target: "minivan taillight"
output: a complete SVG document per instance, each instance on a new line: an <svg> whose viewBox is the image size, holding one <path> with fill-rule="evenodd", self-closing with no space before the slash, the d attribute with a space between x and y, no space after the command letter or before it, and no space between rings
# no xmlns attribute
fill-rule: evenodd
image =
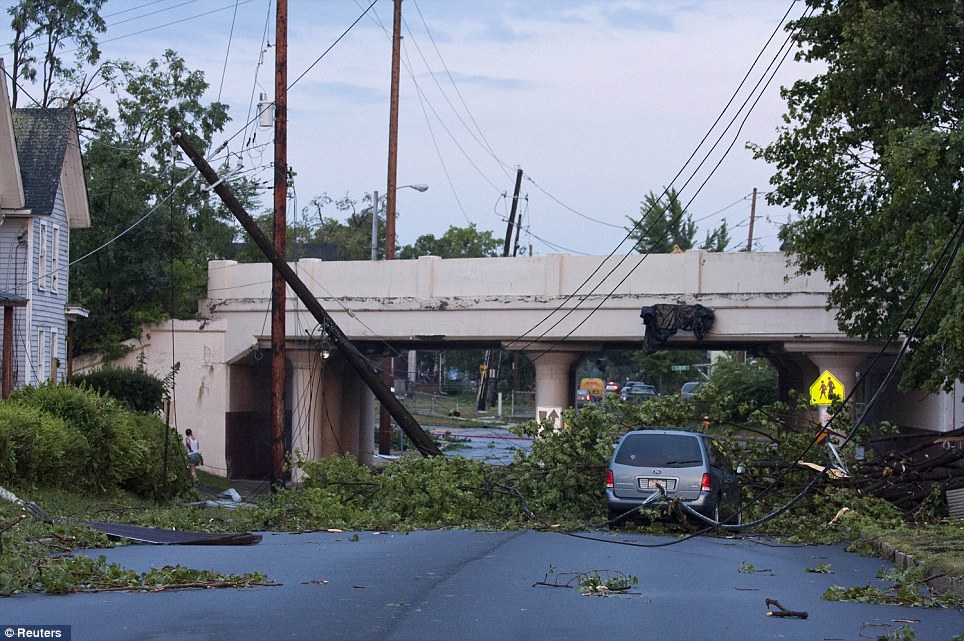
<svg viewBox="0 0 964 641"><path fill-rule="evenodd" d="M711 475L708 473L703 473L700 486L700 492L704 491L708 492L712 491L712 486Z"/></svg>
<svg viewBox="0 0 964 641"><path fill-rule="evenodd" d="M614 489L614 479L612 470L608 470L606 478L606 489Z"/></svg>

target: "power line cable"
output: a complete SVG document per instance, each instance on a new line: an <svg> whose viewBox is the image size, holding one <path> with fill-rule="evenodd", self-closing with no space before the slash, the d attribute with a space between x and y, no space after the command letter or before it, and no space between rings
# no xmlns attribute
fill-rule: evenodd
<svg viewBox="0 0 964 641"><path fill-rule="evenodd" d="M306 75L354 28L365 16L372 8L378 0L373 0L369 6L344 30L342 34L337 37L321 55L320 55L292 82L288 85L287 90L292 88Z"/></svg>
<svg viewBox="0 0 964 641"><path fill-rule="evenodd" d="M508 170L509 165L498 158L479 127L477 122L472 115L447 66L444 61L419 7L416 1L415 5L423 26L430 39L452 85L460 99L464 109L478 132L478 136L467 124L449 98L421 50L417 40L403 17L403 21L419 55L440 92L452 111L468 133L499 165L506 177L511 180Z"/></svg>
<svg viewBox="0 0 964 641"><path fill-rule="evenodd" d="M774 70L745 115L730 144L707 176L699 186L696 191L681 211L672 222L673 225L677 224L682 218L688 208L713 176L734 146L739 135L749 116L762 97L763 91L772 80L779 68L786 59L792 49L788 47L780 62ZM652 247L643 255L643 259L637 262L627 273L623 278L619 280L609 293L605 294L602 299L590 313L563 337L555 342L547 351L551 351L556 346L560 344L562 340L569 337L580 327L588 321L615 292L639 267L642 263L652 252ZM622 260L618 262L593 290L586 295L587 297L592 294L602 286L603 282L611 276L622 263L629 257L628 253ZM566 313L561 320L551 327L548 331L557 326L560 322L571 314L576 309L574 308ZM683 185L684 189L696 175L694 173ZM730 122L727 128L728 129L739 115L739 111ZM580 306L583 301L588 299L584 297L577 302L576 308ZM717 142L710 151L712 151L722 139ZM744 106L748 103L744 102Z"/></svg>
<svg viewBox="0 0 964 641"><path fill-rule="evenodd" d="M170 1L168 0L152 0L152 1L140 4L126 9L122 9L110 14L105 14L101 16L105 19L135 11L164 2Z"/></svg>
<svg viewBox="0 0 964 641"><path fill-rule="evenodd" d="M235 27L239 2L236 0L234 8L226 51L222 71L221 79L218 92L218 96L216 102L220 102L227 70L228 63Z"/></svg>
<svg viewBox="0 0 964 641"><path fill-rule="evenodd" d="M738 95L740 91L749 79L750 75L763 55L769 47L777 33L781 30L797 0L791 0L791 4L778 24L751 64L743 78L715 120L707 130L705 134L670 183L670 185L674 184L683 173L709 138L710 135L722 119ZM561 202L538 185L527 174L526 178L547 195L568 210L592 221L607 225L616 226L582 214L573 208ZM612 256L629 237L628 236L622 240L614 251L608 256ZM792 34L784 43L783 47L790 41ZM663 192L661 198L666 195L668 189Z"/></svg>
<svg viewBox="0 0 964 641"><path fill-rule="evenodd" d="M232 9L236 9L237 5L245 5L257 0L236 0L235 5L229 5L190 16L130 33L103 40L97 44L101 45L140 35L173 26Z"/></svg>
<svg viewBox="0 0 964 641"><path fill-rule="evenodd" d="M109 28L114 28L119 25L173 10L178 8L198 2L198 0L185 0L174 5L153 11L151 12L116 21L107 26ZM126 10L128 12L151 5L142 5L141 7L137 7ZM108 16L103 16L104 18L111 17L115 15L119 15L124 12L119 12ZM149 3L153 4L157 3Z"/></svg>
<svg viewBox="0 0 964 641"><path fill-rule="evenodd" d="M576 311L588 297L595 293L606 281L631 255L627 254L620 259L616 263L592 290L580 296L579 291L589 283L602 269L608 260L614 256L622 244L629 240L640 227L645 219L645 214L639 222L626 236L612 252L602 260L595 270L568 296L553 310L516 340L520 341L544 323L548 322L551 317L565 308L566 304L574 298L579 298L575 306L570 308L551 326L539 336L529 342L528 347L544 337L570 315ZM791 33L787 37L763 74L751 91L750 95L745 99L742 106L730 120L723 132L707 152L681 188L678 193L682 192L695 177L696 173L707 162L711 153L715 150L753 96L753 92L759 89L767 72L773 69L767 84L771 81L791 50L793 34ZM668 194L673 183L677 181L695 157L697 153L708 139L710 134L720 122L742 88L746 83L753 69L762 56L785 21L793 6L792 2L789 8L755 60L726 105L723 110L718 116L696 148L658 199L656 199L651 207L650 211ZM697 195L725 158L735 143L736 137L696 192ZM617 287L624 282L651 252L651 247L641 259L617 285ZM743 120L744 124L763 93L761 89L759 95L748 110ZM613 291L606 295L604 299L576 328L585 323L588 319L615 290L613 287ZM640 237L645 237L653 228L657 221L654 220ZM676 223L686 213L686 207L682 210L672 222ZM558 339L545 351L551 351L562 339ZM571 335L574 329L566 335ZM740 124L740 131L744 125Z"/></svg>
<svg viewBox="0 0 964 641"><path fill-rule="evenodd" d="M456 189L450 173L442 155L437 139L426 109L422 93L416 90L416 94L421 109L426 122L432 142L450 189L463 216L467 223L472 224L467 214ZM407 66L412 66L409 60ZM408 57L407 48L406 49L406 58Z"/></svg>
<svg viewBox="0 0 964 641"><path fill-rule="evenodd" d="M885 344L880 348L867 368L867 372L872 371L900 333L903 326L913 313L940 265L944 264L926 301L907 334L899 351L873 396L865 405L863 411L840 444L841 448L850 442L865 422L869 413L879 400L896 373L897 367L914 339L925 316L956 259L964 238L964 219L962 219L917 289ZM817 482L826 477L828 467L814 475L805 488L781 507L750 523L735 525L720 524L682 505L683 509L694 516L710 524L709 530L719 526L725 529L741 529L758 526L771 520L784 513L801 500L815 487ZM739 511L744 511L780 484L785 477L821 439L819 431L793 462L786 466L776 478L750 502ZM858 389L854 386L842 402L843 407L849 404ZM822 429L829 430L839 414L833 414Z"/></svg>
<svg viewBox="0 0 964 641"><path fill-rule="evenodd" d="M511 178L508 172L510 166L499 158L485 136L481 128L475 119L463 96L442 55L416 0L415 3L416 10L440 61L468 116L482 140L486 149L488 150L493 159L501 165L507 178Z"/></svg>

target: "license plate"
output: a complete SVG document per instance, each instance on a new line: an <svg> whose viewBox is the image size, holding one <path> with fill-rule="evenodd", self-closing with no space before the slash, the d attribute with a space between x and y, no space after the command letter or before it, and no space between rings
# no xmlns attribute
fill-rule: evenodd
<svg viewBox="0 0 964 641"><path fill-rule="evenodd" d="M673 478L638 478L638 488L642 490L658 490L661 486L666 492L675 491L677 479Z"/></svg>

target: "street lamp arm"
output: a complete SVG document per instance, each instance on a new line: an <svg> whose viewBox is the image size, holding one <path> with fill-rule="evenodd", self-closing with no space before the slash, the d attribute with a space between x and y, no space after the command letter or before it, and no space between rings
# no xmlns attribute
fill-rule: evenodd
<svg viewBox="0 0 964 641"><path fill-rule="evenodd" d="M377 260L377 233L378 207L381 200L387 196L387 193L380 196L378 190L373 193L372 218L372 229L371 260ZM428 184L410 184L396 187L395 191L405 188L410 188L423 193L429 189Z"/></svg>

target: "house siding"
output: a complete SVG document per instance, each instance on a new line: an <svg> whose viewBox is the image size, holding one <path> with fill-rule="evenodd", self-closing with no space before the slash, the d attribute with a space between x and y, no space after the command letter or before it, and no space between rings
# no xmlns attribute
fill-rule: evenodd
<svg viewBox="0 0 964 641"><path fill-rule="evenodd" d="M51 286L53 251L57 252L57 262L63 267L67 262L67 245L69 241L67 220L61 188L58 188L51 215L36 218L33 227L33 273L37 275L31 284L27 309L33 333L30 339L30 359L26 366L26 383L34 385L46 382L51 378L51 361L56 358L65 363L64 346L60 345L60 338L65 337L67 332L65 312L67 300L66 278L62 279L55 291ZM40 246L42 234L40 226L46 226L46 239L48 246L45 251ZM59 367L56 372L56 381L63 381L65 376L64 367ZM59 247L52 247L53 238L59 238ZM45 265L40 265L41 256L47 261ZM57 337L57 342L51 345L51 337ZM54 228L60 230L55 235Z"/></svg>
<svg viewBox="0 0 964 641"><path fill-rule="evenodd" d="M8 130L13 136L0 137L0 151L5 154L0 169L2 194L19 198L4 198L7 215L0 224L0 292L13 299L13 341L11 362L3 364L5 373L12 373L14 387L66 380L66 354L69 251L69 232L71 228L86 228L91 226L75 112L71 109L10 109L4 86L0 82L0 134Z"/></svg>
<svg viewBox="0 0 964 641"><path fill-rule="evenodd" d="M0 290L7 294L19 296L26 296L28 292L25 285L26 281L28 246L26 241L30 219L7 216L0 226Z"/></svg>

